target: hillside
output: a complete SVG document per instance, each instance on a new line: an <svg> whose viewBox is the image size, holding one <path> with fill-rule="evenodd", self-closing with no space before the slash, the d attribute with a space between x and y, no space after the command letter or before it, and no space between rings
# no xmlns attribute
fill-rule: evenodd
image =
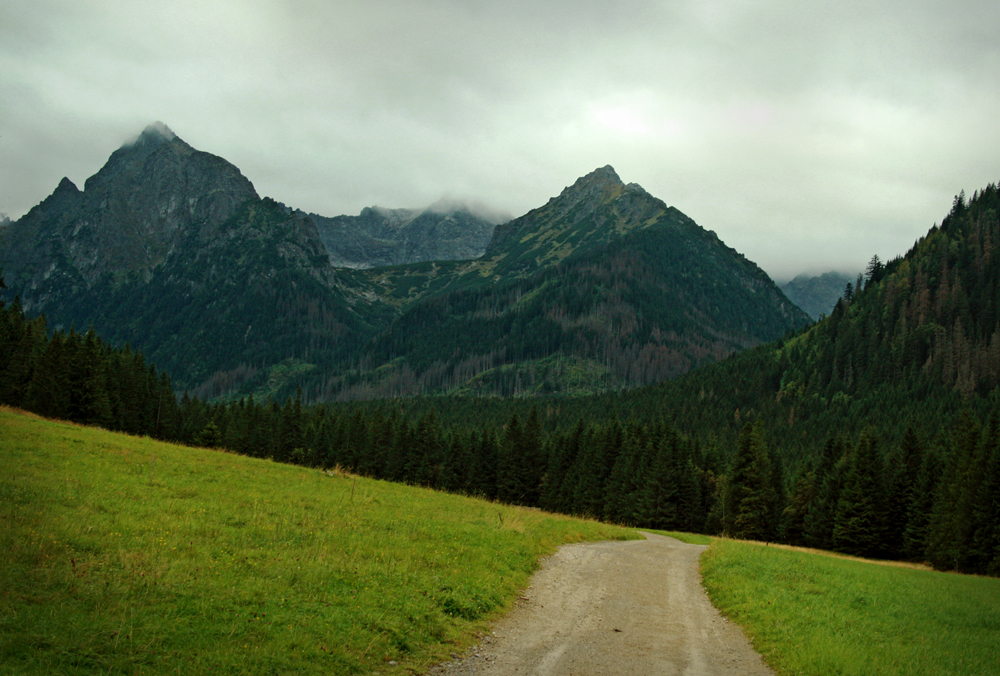
<svg viewBox="0 0 1000 676"><path fill-rule="evenodd" d="M341 474L306 469L214 451L183 447L32 417L0 407L0 494L4 495L0 547L0 655L5 669L19 674L162 673L410 673L465 647L497 611L509 605L528 581L538 559L565 542L633 537L619 528Z"/></svg>
<svg viewBox="0 0 1000 676"><path fill-rule="evenodd" d="M933 437L934 429L966 407L982 412L990 408L989 397L1000 382L1000 326L1000 259L996 256L994 243L1000 238L1000 194L992 184L969 199L957 198L951 212L905 255L886 263L873 257L864 276L862 287L840 301L826 319L790 337L733 357L674 382L635 393L635 397L669 401L680 419L689 420L692 427L710 428L733 438L746 419L763 418L775 443L788 450L816 448L834 431L858 433L868 425L900 438L909 424Z"/></svg>

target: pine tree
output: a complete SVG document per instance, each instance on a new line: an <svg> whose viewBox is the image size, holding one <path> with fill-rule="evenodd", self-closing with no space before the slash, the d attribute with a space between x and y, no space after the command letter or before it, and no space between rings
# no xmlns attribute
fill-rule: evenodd
<svg viewBox="0 0 1000 676"><path fill-rule="evenodd" d="M910 509L922 455L921 444L912 427L909 427L899 445L891 449L885 461L883 484L884 489L883 526L882 538L884 554L890 558L903 558L905 549L904 534L908 526Z"/></svg>
<svg viewBox="0 0 1000 676"><path fill-rule="evenodd" d="M56 332L48 342L41 357L38 361L27 387L23 408L48 418L61 419L68 417L69 398L68 383L68 370L64 354L65 335L61 332Z"/></svg>
<svg viewBox="0 0 1000 676"><path fill-rule="evenodd" d="M623 431L618 419L613 419L589 439L591 443L583 445L579 458L573 504L574 513L598 519L604 513L605 499L605 483L620 450L623 439Z"/></svg>
<svg viewBox="0 0 1000 676"><path fill-rule="evenodd" d="M222 435L215 422L210 420L206 425L196 436L194 440L194 445L199 447L210 448L217 448L221 446L222 442Z"/></svg>
<svg viewBox="0 0 1000 676"><path fill-rule="evenodd" d="M929 449L923 453L912 492L907 517L907 525L903 534L903 556L910 561L925 561L928 541L927 536L938 483L941 473L941 465L937 453Z"/></svg>
<svg viewBox="0 0 1000 676"><path fill-rule="evenodd" d="M91 327L75 351L69 366L68 383L70 392L69 413L70 420L88 425L108 426L113 419L107 389L105 354L104 346Z"/></svg>
<svg viewBox="0 0 1000 676"><path fill-rule="evenodd" d="M837 437L831 436L827 440L816 471L816 479L817 493L816 498L812 501L804 518L805 539L808 546L823 549L831 549L833 545L833 530L836 512L846 472L846 461L843 442Z"/></svg>
<svg viewBox="0 0 1000 676"><path fill-rule="evenodd" d="M659 435L652 441L651 460L645 476L640 511L640 526L659 529L677 529L681 517L679 508L680 502L680 442L672 428Z"/></svg>
<svg viewBox="0 0 1000 676"><path fill-rule="evenodd" d="M1000 574L1000 417L995 409L989 419L983 434L981 446L976 465L981 476L978 493L973 502L972 529L967 560L967 565L970 572L994 575Z"/></svg>

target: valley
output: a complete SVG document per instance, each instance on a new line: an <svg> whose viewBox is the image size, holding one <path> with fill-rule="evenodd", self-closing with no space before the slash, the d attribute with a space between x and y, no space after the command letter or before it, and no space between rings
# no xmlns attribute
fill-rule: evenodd
<svg viewBox="0 0 1000 676"><path fill-rule="evenodd" d="M350 529L307 512L351 514L395 501L380 491L401 491L422 504L472 505L476 533L404 536L439 544L506 530L515 542L492 543L518 562L491 590L457 579L427 592L396 625L381 625L388 609L361 603L342 622L348 632L335 669L370 671L373 650L418 671L470 638L522 588L539 557L566 541L634 537L631 527L720 537L701 561L714 604L743 625L775 670L866 673L859 665L891 648L865 638L842 656L823 647L843 638L796 615L820 593L833 614L886 592L848 566L789 581L777 572L793 555L754 575L789 592L787 617L739 600L772 598L722 563L724 582L712 582L714 561L742 560L751 541L783 543L865 558L929 564L934 585L1000 573L1000 225L1000 192L995 184L956 198L949 212L904 254L884 262L878 256L829 304L843 277L796 278L787 289L811 300L809 317L759 267L689 218L605 165L521 217L495 224L468 209L370 210L338 220L308 214L258 194L233 164L189 146L163 127L152 127L115 153L81 191L67 179L27 215L0 228L0 402L9 448L10 541L45 529L39 553L12 546L9 570L34 573L30 598L7 592L8 603L76 604L78 591L114 614L152 593L146 585L183 567L192 582L203 565L230 583L220 567L233 552L213 540L226 534L251 538L236 575L250 575L271 555L287 562L338 547L376 560L361 573L315 565L313 584L340 575L352 590L399 570L357 540L316 544L317 529ZM121 620L101 616L101 638L87 631L91 612L77 607L54 631L59 648L42 654L59 666L67 653L81 670L150 662L154 654L120 647ZM166 488L158 473L169 455L176 481L208 464L244 477L227 490L242 501L207 531L185 520L176 502L216 488ZM146 473L165 530L179 518L186 540L147 542L133 523L134 549L118 561L109 542L135 493ZM922 624L896 608L890 633L913 643L960 617L969 617L968 640L995 646L994 618L968 598ZM936 646L893 656L906 674L925 666L982 674L980 654L952 656ZM292 514L245 501L262 480L251 467L286 472L298 483L263 501L292 505ZM301 656L306 635L318 666L331 647L304 624L261 650ZM33 505L41 494L81 523L100 521L102 533L78 532L44 509L36 521L18 505ZM105 592L82 588L77 567L92 552L105 571ZM70 471L77 442L100 464L100 480L81 481ZM30 644L47 621L29 612L10 645ZM175 582L165 606L183 625L193 617ZM221 588L212 590L211 624L237 608ZM419 551L438 568L468 553L460 547ZM313 480L341 482L333 504L306 485ZM304 598L283 616L292 628L315 608ZM802 644L813 662L797 663L780 646ZM232 670L249 668L223 640ZM64 422L26 423L21 410ZM276 554L287 533L299 548ZM540 539L522 542L529 520ZM159 666L180 666L156 649ZM802 625L792 636L774 622ZM100 497L99 482L119 492Z"/></svg>

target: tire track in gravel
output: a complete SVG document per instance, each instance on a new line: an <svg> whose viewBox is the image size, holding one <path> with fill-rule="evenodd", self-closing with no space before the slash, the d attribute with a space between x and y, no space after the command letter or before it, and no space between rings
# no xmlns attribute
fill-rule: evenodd
<svg viewBox="0 0 1000 676"><path fill-rule="evenodd" d="M690 676L745 675L774 676L759 655L754 652L741 630L721 616L711 604L701 582L697 559L706 547L687 544L665 536L645 534L646 540L566 545L545 560L514 609L497 623L493 632L461 657L432 669L431 673L452 676L528 676L657 674Z"/></svg>

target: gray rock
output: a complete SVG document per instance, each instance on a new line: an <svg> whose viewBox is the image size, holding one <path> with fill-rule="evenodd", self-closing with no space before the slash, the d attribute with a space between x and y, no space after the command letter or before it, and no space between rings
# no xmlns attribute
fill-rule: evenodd
<svg viewBox="0 0 1000 676"><path fill-rule="evenodd" d="M435 205L423 210L411 209L388 209L377 207L366 208L357 216L325 217L309 213L329 253L333 266L359 269L440 260L470 260L482 256L497 224L497 215L481 214L466 205L452 205Z"/></svg>

